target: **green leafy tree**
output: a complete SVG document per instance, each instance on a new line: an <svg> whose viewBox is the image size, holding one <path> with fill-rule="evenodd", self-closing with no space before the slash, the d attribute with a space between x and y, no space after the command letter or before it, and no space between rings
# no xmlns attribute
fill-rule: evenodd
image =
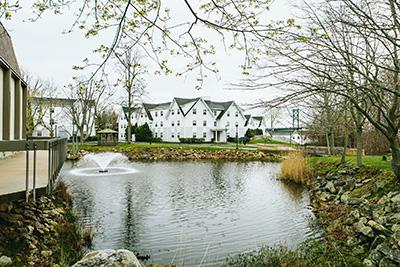
<svg viewBox="0 0 400 267"><path fill-rule="evenodd" d="M141 142L152 142L153 138L153 134L148 124L146 123L142 125L137 127L135 133L136 141Z"/></svg>

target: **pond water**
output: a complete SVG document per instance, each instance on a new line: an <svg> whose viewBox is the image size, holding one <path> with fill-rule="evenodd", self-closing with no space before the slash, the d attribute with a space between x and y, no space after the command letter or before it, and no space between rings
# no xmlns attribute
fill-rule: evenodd
<svg viewBox="0 0 400 267"><path fill-rule="evenodd" d="M62 178L68 185L74 199L74 208L84 226L92 226L95 231L92 249L123 248L131 250L142 255L150 255L149 263L175 264L179 266L216 266L224 262L228 256L255 249L265 245L270 246L281 244L293 247L311 235L307 218L312 215L309 209L309 198L307 192L301 188L291 185L287 185L275 179L280 164L256 162L249 163L200 161L184 162L129 162L121 156L109 164L109 173L99 173L96 166L86 160L76 163L66 162L62 172Z"/></svg>

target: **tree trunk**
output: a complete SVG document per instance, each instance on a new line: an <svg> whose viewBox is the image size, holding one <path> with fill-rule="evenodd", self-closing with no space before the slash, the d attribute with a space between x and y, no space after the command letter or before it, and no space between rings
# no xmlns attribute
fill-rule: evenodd
<svg viewBox="0 0 400 267"><path fill-rule="evenodd" d="M335 155L336 154L335 145L335 138L333 130L331 130L330 133L330 145L331 155Z"/></svg>
<svg viewBox="0 0 400 267"><path fill-rule="evenodd" d="M131 111L130 107L128 107L129 111L128 112L128 121L127 136L128 134L127 140L129 144L130 144L132 140L131 141L132 137L132 128L131 115Z"/></svg>
<svg viewBox="0 0 400 267"><path fill-rule="evenodd" d="M359 127L357 127L356 132L356 142L357 154L356 159L357 157L356 163L359 168L362 164L363 148L363 146L362 133L363 129Z"/></svg>
<svg viewBox="0 0 400 267"><path fill-rule="evenodd" d="M343 150L341 158L341 163L345 163L346 161L346 157L348 142L348 136L347 127L345 127L344 139Z"/></svg>
<svg viewBox="0 0 400 267"><path fill-rule="evenodd" d="M329 133L326 133L326 141L328 153L328 155L332 155L332 153L330 147L330 142Z"/></svg>
<svg viewBox="0 0 400 267"><path fill-rule="evenodd" d="M394 138L390 143L392 158L392 169L398 181L400 181L400 165L399 158L400 160L399 146L399 142L396 136Z"/></svg>

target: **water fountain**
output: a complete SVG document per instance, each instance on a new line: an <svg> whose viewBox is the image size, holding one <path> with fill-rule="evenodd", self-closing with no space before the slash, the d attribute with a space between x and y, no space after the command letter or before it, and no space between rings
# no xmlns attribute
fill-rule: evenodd
<svg viewBox="0 0 400 267"><path fill-rule="evenodd" d="M90 154L86 155L78 162L77 166L78 167L70 171L74 174L82 176L98 176L99 174L104 175L123 175L137 172L137 170L129 166L129 162L127 157L119 153L100 153L98 154Z"/></svg>

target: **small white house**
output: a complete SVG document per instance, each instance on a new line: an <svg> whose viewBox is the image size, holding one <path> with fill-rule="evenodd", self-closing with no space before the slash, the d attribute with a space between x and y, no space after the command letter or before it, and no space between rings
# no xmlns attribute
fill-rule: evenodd
<svg viewBox="0 0 400 267"><path fill-rule="evenodd" d="M70 138L73 134L73 130L77 131L77 126L73 127L73 121L72 116L68 110L71 104L72 106L76 100L72 99L60 98L47 98L32 98L32 110L35 114L35 118L39 123L33 130L32 135L38 137L44 136L48 137L51 136L51 132L53 132L53 137ZM95 136L96 134L94 119L94 116L90 116L88 125L92 125L88 129L84 129L85 133L90 136Z"/></svg>
<svg viewBox="0 0 400 267"><path fill-rule="evenodd" d="M244 137L247 129L246 124L247 120L243 113L243 111L234 101L220 102L210 101L201 97L192 99L180 98L174 98L171 102L156 104L145 103L139 107L135 107L132 111L131 119L132 125L136 124L139 126L147 122L155 137L160 138L164 141L171 142L179 142L179 138L202 138L207 142L226 142L229 137ZM118 132L119 140L126 140L127 116L128 108L122 108L118 123L119 125Z"/></svg>

